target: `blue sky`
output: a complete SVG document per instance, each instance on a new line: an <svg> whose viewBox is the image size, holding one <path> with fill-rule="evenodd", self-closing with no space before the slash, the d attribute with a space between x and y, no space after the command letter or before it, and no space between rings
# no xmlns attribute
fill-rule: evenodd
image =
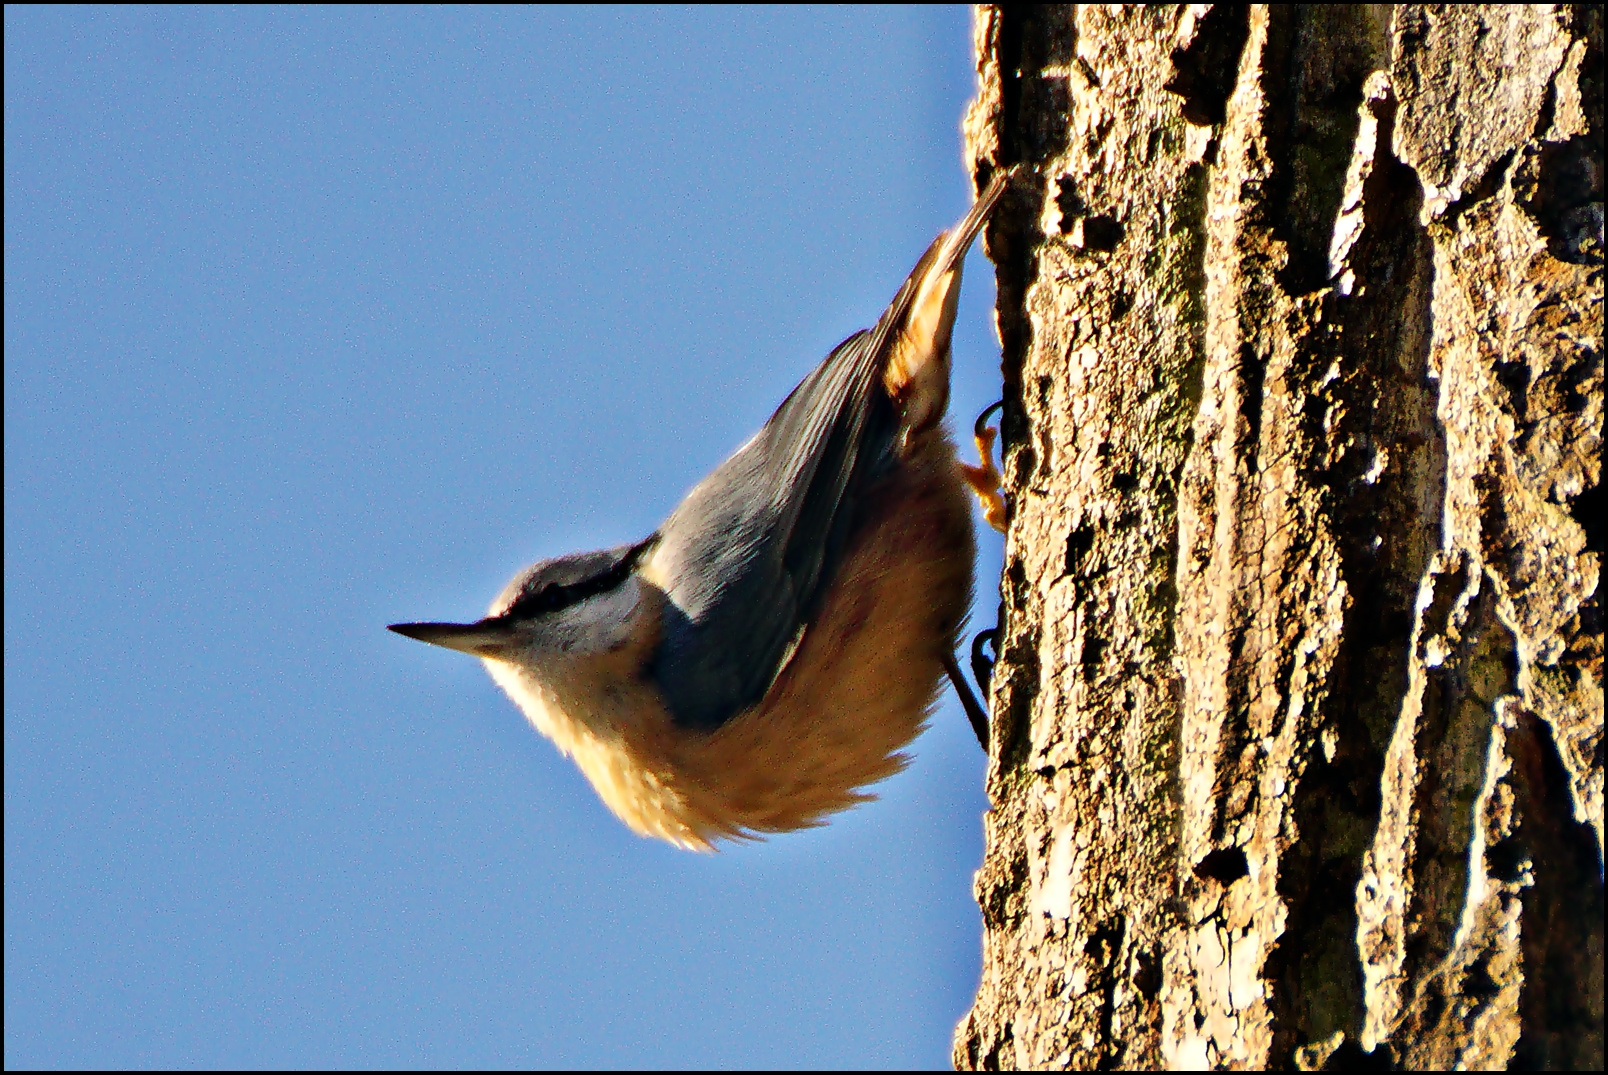
<svg viewBox="0 0 1608 1075"><path fill-rule="evenodd" d="M818 830L698 856L626 831L471 660L386 633L390 621L471 618L530 560L642 537L845 335L872 322L930 239L969 204L957 128L973 86L968 9L5 9L5 1061L8 1066L947 1066L951 1033L978 981L981 923L969 887L981 854L983 757L952 697L883 796ZM991 266L974 252L957 330L953 415L961 425L999 394ZM978 627L993 620L1000 540L983 529Z"/></svg>

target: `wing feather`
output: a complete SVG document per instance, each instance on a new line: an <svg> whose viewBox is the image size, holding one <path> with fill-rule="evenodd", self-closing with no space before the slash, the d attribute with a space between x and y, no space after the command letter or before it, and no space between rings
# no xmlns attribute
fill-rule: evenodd
<svg viewBox="0 0 1608 1075"><path fill-rule="evenodd" d="M763 697L814 611L824 583L832 577L855 518L859 493L892 465L899 432L897 414L880 386L872 333L860 332L844 341L785 400L758 434L693 490L662 527L651 570L668 595L663 639L653 670L676 722L689 727L712 729Z"/></svg>
<svg viewBox="0 0 1608 1075"><path fill-rule="evenodd" d="M711 730L762 699L789 658L834 575L860 510L862 492L896 463L902 420L881 381L884 369L922 281L931 273L948 272L965 252L1015 172L1014 168L1000 171L963 220L933 241L874 327L846 338L795 388L754 438L694 488L665 524L646 570L667 592L663 639L652 670L675 720L685 727Z"/></svg>

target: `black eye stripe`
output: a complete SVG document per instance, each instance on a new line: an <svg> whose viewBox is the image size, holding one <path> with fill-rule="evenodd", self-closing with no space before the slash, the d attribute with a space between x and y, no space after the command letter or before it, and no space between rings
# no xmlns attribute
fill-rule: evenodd
<svg viewBox="0 0 1608 1075"><path fill-rule="evenodd" d="M518 617L533 617L557 611L620 586L633 570L643 554L652 544L655 539L651 538L637 546L602 573L570 583L549 582L521 594L503 615Z"/></svg>

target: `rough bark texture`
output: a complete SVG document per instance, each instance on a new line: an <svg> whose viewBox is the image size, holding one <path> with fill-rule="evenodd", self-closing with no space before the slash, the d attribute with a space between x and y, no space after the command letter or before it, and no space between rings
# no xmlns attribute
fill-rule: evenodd
<svg viewBox="0 0 1608 1075"><path fill-rule="evenodd" d="M995 670L986 859L975 880L985 925L983 982L954 1044L958 1067L1601 1066L1603 1061L1603 822L1600 430L1602 423L1602 32L1600 7L1198 6L979 8L976 29L980 89L965 125L975 175L1020 161L1028 167L986 238L999 272L998 324L1004 351L1006 487L1012 502Z"/></svg>

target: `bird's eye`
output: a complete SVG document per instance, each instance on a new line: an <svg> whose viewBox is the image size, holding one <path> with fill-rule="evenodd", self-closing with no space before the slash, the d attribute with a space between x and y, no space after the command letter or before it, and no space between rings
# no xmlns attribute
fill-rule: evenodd
<svg viewBox="0 0 1608 1075"><path fill-rule="evenodd" d="M521 595L508 610L509 614L525 616L540 615L555 610L565 604L565 589L556 583L548 583L533 591L527 591Z"/></svg>

